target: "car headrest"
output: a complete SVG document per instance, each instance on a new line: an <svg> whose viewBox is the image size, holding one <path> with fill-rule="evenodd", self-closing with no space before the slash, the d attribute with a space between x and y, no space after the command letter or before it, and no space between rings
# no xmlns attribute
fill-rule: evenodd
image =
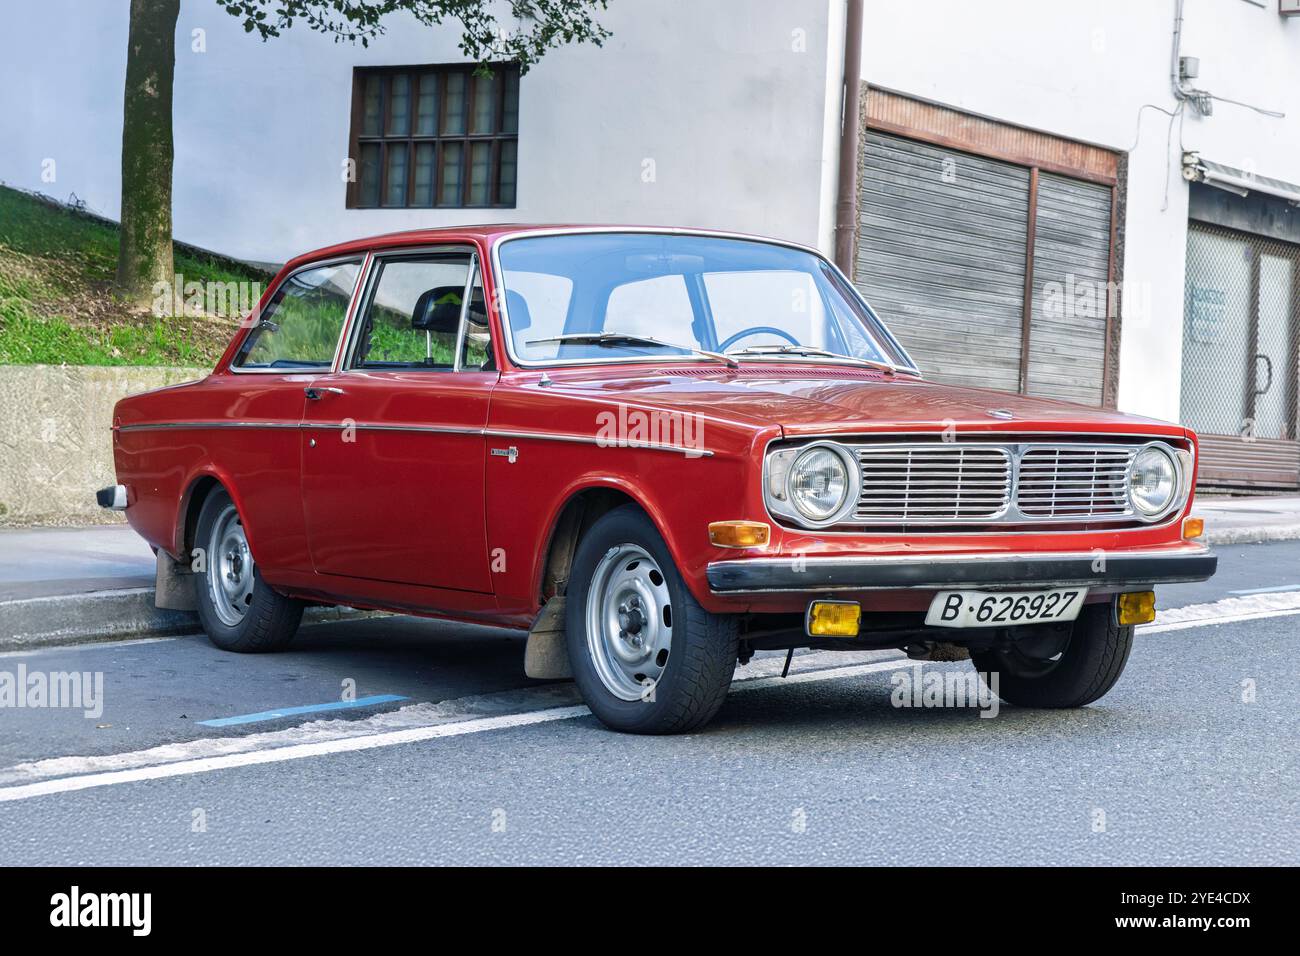
<svg viewBox="0 0 1300 956"><path fill-rule="evenodd" d="M455 334L458 329L463 301L463 286L441 286L428 290L421 294L412 313L411 323L412 329L434 332Z"/></svg>
<svg viewBox="0 0 1300 956"><path fill-rule="evenodd" d="M513 290L507 290L505 294L505 304L509 316L510 324L515 332L523 331L531 326L531 317L527 302L521 294Z"/></svg>

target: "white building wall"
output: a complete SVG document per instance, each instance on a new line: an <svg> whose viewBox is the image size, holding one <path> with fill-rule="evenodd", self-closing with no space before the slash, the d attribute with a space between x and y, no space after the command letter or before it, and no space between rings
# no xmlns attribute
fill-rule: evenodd
<svg viewBox="0 0 1300 956"><path fill-rule="evenodd" d="M433 31L398 16L369 48L331 41L300 24L265 44L210 0L183 0L178 33L175 108L174 232L178 239L244 258L275 261L334 241L403 229L488 221L668 224L740 230L816 244L827 233L821 182L836 171L827 157L828 0L619 0L598 17L614 34L603 46L555 49L521 81L518 208L478 210L345 210L341 173L348 147L352 66L462 62L455 26ZM0 81L7 93L0 115L0 181L65 199L73 192L103 215L118 216L122 98L129 0L43 0L10 10L11 27L0 33ZM56 181L42 180L42 160L56 160ZM204 31L206 53L191 50L195 29Z"/></svg>
<svg viewBox="0 0 1300 956"><path fill-rule="evenodd" d="M1129 160L1124 275L1126 287L1122 328L1118 403L1121 410L1178 420L1188 190L1181 178L1181 142L1207 158L1300 184L1300 21L1279 18L1275 0L1186 0L1183 53L1201 57L1201 76L1194 84L1216 94L1288 113L1284 121L1218 102L1213 116L1204 119L1188 108L1169 141L1169 116L1141 107L1149 103L1171 111L1177 104L1169 80L1175 0L1091 0L1087 3L1046 3L1041 0L927 0L923 3L867 0L862 77L870 83L984 116L1123 151L1135 146Z"/></svg>

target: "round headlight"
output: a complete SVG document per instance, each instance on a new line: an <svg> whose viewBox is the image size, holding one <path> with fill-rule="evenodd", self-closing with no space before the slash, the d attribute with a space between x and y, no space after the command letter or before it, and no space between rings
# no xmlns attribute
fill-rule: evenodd
<svg viewBox="0 0 1300 956"><path fill-rule="evenodd" d="M802 453L791 466L789 477L790 500L799 513L810 521L819 522L829 519L843 507L849 490L849 470L843 458L833 450L824 446L815 446Z"/></svg>
<svg viewBox="0 0 1300 956"><path fill-rule="evenodd" d="M1174 500L1178 483L1176 465L1172 454L1157 446L1147 446L1136 455L1129 471L1129 495L1135 509L1144 516L1155 516L1168 509Z"/></svg>

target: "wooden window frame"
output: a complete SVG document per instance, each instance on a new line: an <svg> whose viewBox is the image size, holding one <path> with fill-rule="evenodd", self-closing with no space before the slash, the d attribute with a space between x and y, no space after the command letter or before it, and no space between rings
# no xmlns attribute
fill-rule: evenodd
<svg viewBox="0 0 1300 956"><path fill-rule="evenodd" d="M345 203L347 209L433 209L516 208L518 189L518 129L508 133L502 129L507 84L506 77L512 74L518 85L519 67L515 63L497 62L487 64L495 73L489 133L471 133L476 92L475 73L477 67L471 63L409 66L353 67L349 154L355 174L347 184ZM442 133L447 101L445 94L447 76L458 73L464 77L464 133ZM393 77L405 73L409 78L407 133L400 135L388 134L390 91ZM376 143L379 148L379 203L366 205L361 202L361 146ZM407 177L403 204L388 204L388 149L398 144L407 150ZM415 204L415 160L417 145L432 144L434 148L431 204ZM417 134L420 82L425 75L437 75L437 112L433 134ZM471 157L476 144L489 144L490 154L487 202L471 202ZM459 198L457 202L441 202L443 191L443 149L453 142L461 145ZM365 88L370 77L380 78L379 134L363 135ZM501 160L503 143L516 143L514 197L504 203L501 196Z"/></svg>

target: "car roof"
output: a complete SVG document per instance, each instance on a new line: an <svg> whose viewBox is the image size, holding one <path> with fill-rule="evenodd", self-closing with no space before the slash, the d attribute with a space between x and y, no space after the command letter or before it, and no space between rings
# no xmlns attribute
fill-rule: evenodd
<svg viewBox="0 0 1300 956"><path fill-rule="evenodd" d="M324 247L296 256L285 265L285 271L313 261L355 254L371 250L406 247L441 242L453 239L469 242L480 241L490 245L503 237L532 233L597 231L604 232L658 232L756 240L806 248L797 243L761 236L710 229L667 226L636 226L623 224L539 224L496 223L492 224L476 224L401 231L360 238Z"/></svg>

